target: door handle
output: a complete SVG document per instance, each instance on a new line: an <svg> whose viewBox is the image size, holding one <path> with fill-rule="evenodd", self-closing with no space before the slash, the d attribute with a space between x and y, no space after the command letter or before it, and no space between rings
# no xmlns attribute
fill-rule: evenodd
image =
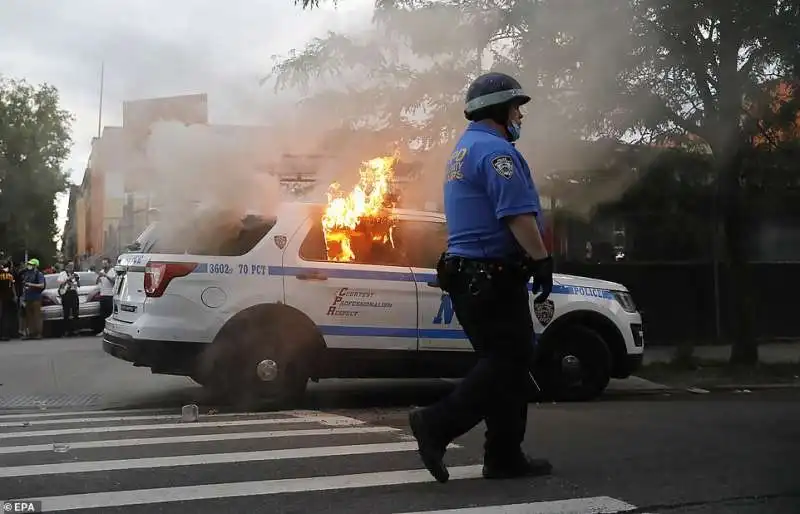
<svg viewBox="0 0 800 514"><path fill-rule="evenodd" d="M438 282L438 279L435 279L432 281L427 282L427 284L430 288L431 287L439 288L440 286Z"/></svg>
<svg viewBox="0 0 800 514"><path fill-rule="evenodd" d="M306 272L302 273L298 273L296 276L297 279L302 280L318 280L323 281L328 279L327 276L319 272Z"/></svg>

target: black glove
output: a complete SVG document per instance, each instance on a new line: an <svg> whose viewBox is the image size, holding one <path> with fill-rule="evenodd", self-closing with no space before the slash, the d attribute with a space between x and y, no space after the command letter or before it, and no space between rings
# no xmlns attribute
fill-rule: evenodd
<svg viewBox="0 0 800 514"><path fill-rule="evenodd" d="M552 291L553 285L553 261L551 255L543 259L529 261L532 269L533 281L532 291L534 295L541 287L541 294L534 299L534 303L542 303L548 298Z"/></svg>

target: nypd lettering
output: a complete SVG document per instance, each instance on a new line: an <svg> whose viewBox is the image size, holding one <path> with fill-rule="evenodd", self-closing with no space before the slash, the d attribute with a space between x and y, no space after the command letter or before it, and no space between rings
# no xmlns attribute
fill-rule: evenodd
<svg viewBox="0 0 800 514"><path fill-rule="evenodd" d="M509 156L500 156L495 158L490 162L495 171L502 177L506 179L510 179L514 173L514 164L512 158Z"/></svg>

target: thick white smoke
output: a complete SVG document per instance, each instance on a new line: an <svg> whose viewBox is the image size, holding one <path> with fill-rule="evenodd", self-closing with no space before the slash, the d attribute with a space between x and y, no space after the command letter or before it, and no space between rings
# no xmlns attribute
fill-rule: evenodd
<svg viewBox="0 0 800 514"><path fill-rule="evenodd" d="M280 189L278 179L267 172L267 166L273 156L269 156L268 141L259 141L261 135L266 138L266 134L254 128L245 127L202 125L186 125L176 122L159 122L152 125L145 152L153 174L150 187L160 201L162 212L175 211L179 213L192 206L200 206L204 209L231 211L242 215L248 212L270 215L280 202Z"/></svg>
<svg viewBox="0 0 800 514"><path fill-rule="evenodd" d="M268 173L268 165L274 157L265 130L255 127L200 125L187 125L177 122L157 122L151 126L144 150L148 171L148 189L153 196L159 212L159 239L166 242L172 249L213 248L225 238L225 234L238 234L244 218L249 214L267 217L274 215L281 201L280 179Z"/></svg>

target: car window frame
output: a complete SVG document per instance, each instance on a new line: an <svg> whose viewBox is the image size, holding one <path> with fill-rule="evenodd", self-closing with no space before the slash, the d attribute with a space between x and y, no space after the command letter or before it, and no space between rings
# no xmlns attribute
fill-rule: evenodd
<svg viewBox="0 0 800 514"><path fill-rule="evenodd" d="M442 252L446 251L447 245L447 230L446 221L434 218L406 218L398 221L409 224L414 224L422 226L426 225L434 227L438 230L442 230L443 239L441 248L436 250L435 257L432 256L432 262L428 265L420 265L412 261L412 256L407 251L404 253L404 257L409 264L409 267L421 269L428 269L435 270L438 259ZM428 241L427 236L423 240Z"/></svg>
<svg viewBox="0 0 800 514"><path fill-rule="evenodd" d="M399 252L400 257L400 262L389 263L354 261L336 261L325 259L313 259L303 255L303 250L313 233L318 235L324 248L325 243L324 232L322 229L321 219L312 219L309 220L311 227L306 233L298 248L298 258L304 262L315 263L328 263L342 265L377 266L384 266L396 268L409 268L404 252Z"/></svg>
<svg viewBox="0 0 800 514"><path fill-rule="evenodd" d="M249 232L255 228L266 227L266 231L259 230L260 235L246 251L241 253L229 252L189 251L200 249L196 242L194 248L188 245L179 245L182 247L187 246L178 251L177 247L172 248L166 247L166 252L164 248L157 248L157 246L162 239L163 234L158 232L157 227L153 227L150 232L147 240L141 249L130 253L152 253L172 255L194 255L206 257L221 257L238 258L247 256L255 250L264 239L268 237L278 224L278 216L256 216L256 225L242 228L244 231ZM239 222L245 222L248 216L244 216ZM196 221L191 222L186 222L188 226ZM237 236L236 241L240 238ZM242 230L239 233L241 236Z"/></svg>
<svg viewBox="0 0 800 514"><path fill-rule="evenodd" d="M298 248L298 257L302 262L320 263L346 264L368 266L382 266L425 269L435 269L438 257L441 253L437 253L436 260L432 261L430 266L418 266L411 262L407 250L401 245L398 251L401 263L397 264L374 263L355 261L335 261L324 259L313 259L309 258L303 254L304 247L307 245L310 237L315 231L318 236L324 248L324 233L321 226L321 220L316 217L312 217L308 221L311 225L310 229L306 232ZM447 238L447 229L445 220L435 217L411 216L395 215L399 226L406 224L432 224L432 226L442 230L444 237L442 251L446 250ZM402 236L400 240L400 245L405 244L405 240ZM404 234L401 229L400 234Z"/></svg>

